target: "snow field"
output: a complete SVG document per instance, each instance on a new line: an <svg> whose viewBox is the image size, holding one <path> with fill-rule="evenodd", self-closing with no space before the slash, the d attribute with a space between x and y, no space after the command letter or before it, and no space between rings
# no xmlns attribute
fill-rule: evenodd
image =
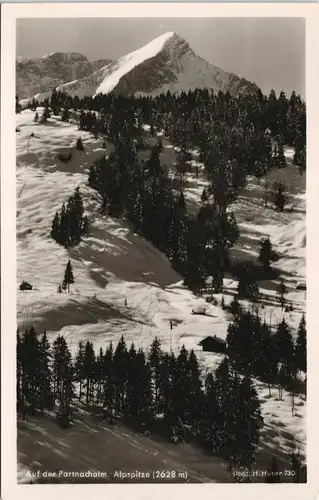
<svg viewBox="0 0 319 500"><path fill-rule="evenodd" d="M123 334L127 343L133 342L147 350L156 335L160 338L164 350L178 351L184 344L187 349L194 349L204 370L215 368L222 358L218 354L204 353L199 350L198 343L205 336L215 334L222 338L226 338L228 322L232 319L220 307L207 304L204 298L197 298L184 287L165 259L140 237L132 234L122 222L98 214L99 199L96 193L86 186L86 171L93 160L101 155L100 142L93 139L91 134L78 130L75 125L53 118L45 125L33 123L34 112L26 110L16 117L20 130L17 134L17 249L18 261L17 286L25 279L36 288L30 292L18 292L18 324L22 329L32 324L39 325L39 332L45 324L50 340L60 333L66 336L74 353L80 340L92 340L97 349L107 345L110 340L116 343ZM304 249L305 237L304 213L280 214L265 210L265 224L261 225L243 221L247 200L242 196L234 206L240 229L251 237L252 246L256 248L256 238L270 234L274 249L284 255L275 265L284 272L293 273L289 278L293 286L304 275L305 263ZM294 436L301 446L305 446L305 427L306 405L302 397L296 396L295 401L298 416L292 417L290 395L284 391L283 401L277 401L275 388L271 398L267 399L268 387L257 381L257 387L265 423L265 441L286 451ZM50 239L50 229L54 214L69 197L80 184L86 211L89 216L92 232L76 249L66 250ZM275 326L284 316L295 335L305 304L305 293L297 290L288 292L287 299L294 304L294 313L283 313L275 298L275 292L261 289L267 299L261 314ZM86 155L76 155L69 164L59 164L55 154L63 148L74 147L77 137L82 137L86 150ZM70 258L76 280L70 294L57 294L57 286L62 280L66 263ZM198 203L205 182L202 178L194 188L194 175L190 175L192 190L186 189L186 198ZM230 302L237 285L236 281L225 279L224 301ZM167 274L169 283L164 286L157 284L156 267ZM208 316L191 315L192 308L202 305L206 306ZM150 263L150 273L141 266L141 271L135 271L139 264L135 257ZM304 198L296 198L300 207L304 209ZM174 326L171 333L169 326L171 320ZM112 272L112 263L119 267ZM30 140L31 131L36 136ZM271 215L276 219L270 223ZM222 296L215 296L220 301Z"/></svg>

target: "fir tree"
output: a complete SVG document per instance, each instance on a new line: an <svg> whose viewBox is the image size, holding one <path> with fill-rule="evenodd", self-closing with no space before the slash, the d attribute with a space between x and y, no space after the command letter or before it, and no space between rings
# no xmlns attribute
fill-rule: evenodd
<svg viewBox="0 0 319 500"><path fill-rule="evenodd" d="M115 411L115 382L113 366L113 347L111 342L108 347L105 351L104 358L103 368L104 384L103 389L104 405L104 409L105 413L108 413L110 423L114 423L113 422Z"/></svg>
<svg viewBox="0 0 319 500"><path fill-rule="evenodd" d="M68 122L70 118L70 114L68 108L64 108L64 111L63 109L61 120L62 118L62 122Z"/></svg>
<svg viewBox="0 0 319 500"><path fill-rule="evenodd" d="M125 403L125 395L128 378L128 354L126 344L123 336L122 335L115 350L113 358L113 365L112 363L113 370L115 389L115 406L117 414L123 415L124 411Z"/></svg>
<svg viewBox="0 0 319 500"><path fill-rule="evenodd" d="M39 393L39 404L41 412L41 418L43 415L43 410L47 408L47 409L51 409L53 405L53 401L51 389L51 368L50 370L51 356L50 345L45 331L39 343L39 375L38 379Z"/></svg>
<svg viewBox="0 0 319 500"><path fill-rule="evenodd" d="M303 314L299 324L298 329L295 350L296 364L296 368L303 371L303 372L307 372L307 345L306 334L307 336L306 327L306 322L304 314Z"/></svg>
<svg viewBox="0 0 319 500"><path fill-rule="evenodd" d="M274 340L277 354L278 358L278 362L282 362L287 368L291 372L293 372L294 362L294 345L292 336L289 327L284 319L283 319L278 326L275 334L274 335Z"/></svg>
<svg viewBox="0 0 319 500"><path fill-rule="evenodd" d="M220 406L220 402L218 399L216 382L213 374L209 373L205 379L205 386L202 405L199 407L201 420L200 425L200 443L212 453L216 453L220 452L223 443L224 429L223 417Z"/></svg>
<svg viewBox="0 0 319 500"><path fill-rule="evenodd" d="M276 210L281 211L283 211L287 201L285 193L286 187L282 182L275 183L273 197L274 195L274 203Z"/></svg>
<svg viewBox="0 0 319 500"><path fill-rule="evenodd" d="M52 223L51 234L51 238L58 242L60 242L60 217L57 211L56 213Z"/></svg>
<svg viewBox="0 0 319 500"><path fill-rule="evenodd" d="M172 387L173 393L173 409L177 417L179 417L183 422L187 422L189 419L189 405L190 389L189 366L188 353L183 345L173 367Z"/></svg>
<svg viewBox="0 0 319 500"><path fill-rule="evenodd" d="M84 152L84 147L83 142L80 136L77 140L76 145L76 149L80 152Z"/></svg>
<svg viewBox="0 0 319 500"><path fill-rule="evenodd" d="M275 166L280 169L286 167L286 160L284 152L284 147L282 139L281 138L278 142L277 153L275 160Z"/></svg>
<svg viewBox="0 0 319 500"><path fill-rule="evenodd" d="M229 308L231 313L234 316L240 315L241 311L241 307L238 301L236 296L234 296L232 301L231 302Z"/></svg>
<svg viewBox="0 0 319 500"><path fill-rule="evenodd" d="M160 383L161 365L163 357L160 340L156 336L151 345L149 355L149 361L151 372L151 376L153 385L154 397L154 404L155 412L157 413L159 412L160 396Z"/></svg>
<svg viewBox="0 0 319 500"><path fill-rule="evenodd" d="M269 270L270 266L270 263L272 259L273 254L272 245L270 240L269 237L260 241L260 250L258 258L259 261L266 270Z"/></svg>
<svg viewBox="0 0 319 500"><path fill-rule="evenodd" d="M285 303L285 296L287 292L287 289L282 279L277 287L277 293L278 299L281 305L281 308L284 309Z"/></svg>
<svg viewBox="0 0 319 500"><path fill-rule="evenodd" d="M189 383L188 407L187 414L187 421L191 426L193 434L196 435L200 432L201 408L202 401L202 391L201 372L198 360L193 350L191 350L188 359L188 374L190 382Z"/></svg>
<svg viewBox="0 0 319 500"><path fill-rule="evenodd" d="M47 121L50 117L50 112L49 107L50 106L46 105L43 112L41 119L41 123L46 123Z"/></svg>
<svg viewBox="0 0 319 500"><path fill-rule="evenodd" d="M58 401L60 409L59 417L63 418L68 418L71 413L71 403L74 396L73 374L72 359L68 346L63 336L59 335L53 343L53 385L54 389L53 391L55 399Z"/></svg>
<svg viewBox="0 0 319 500"><path fill-rule="evenodd" d="M68 261L65 271L64 276L62 287L65 291L67 289L68 293L70 290L70 285L73 284L74 284L74 278L73 273L72 266L70 261Z"/></svg>
<svg viewBox="0 0 319 500"><path fill-rule="evenodd" d="M181 192L179 196L178 203L178 207L181 212L184 213L186 212L186 204L184 195L182 191Z"/></svg>
<svg viewBox="0 0 319 500"><path fill-rule="evenodd" d="M237 289L239 297L244 297L252 299L257 299L259 296L259 288L256 280L253 274L249 269L247 265L244 265L241 270L239 276Z"/></svg>
<svg viewBox="0 0 319 500"><path fill-rule="evenodd" d="M34 120L34 122L38 122L39 118L39 116L37 112L36 111L34 118L33 122Z"/></svg>
<svg viewBox="0 0 319 500"><path fill-rule="evenodd" d="M89 222L88 221L88 217L85 215L83 218L82 223L81 234L87 236L89 234L90 230Z"/></svg>
<svg viewBox="0 0 319 500"><path fill-rule="evenodd" d="M239 384L239 401L238 412L236 412L236 431L234 436L235 450L237 465L250 469L255 460L255 456L259 442L260 434L260 430L263 424L263 420L261 416L260 405L256 391L249 376L247 374Z"/></svg>
<svg viewBox="0 0 319 500"><path fill-rule="evenodd" d="M84 345L82 341L80 341L78 345L78 350L75 358L74 369L74 373L75 381L79 383L79 399L81 402L82 394L83 381L85 377L84 368Z"/></svg>
<svg viewBox="0 0 319 500"><path fill-rule="evenodd" d="M209 199L206 189L203 189L203 191L201 195L201 199L202 203L206 203Z"/></svg>
<svg viewBox="0 0 319 500"><path fill-rule="evenodd" d="M86 403L87 405L92 402L94 394L94 386L96 378L96 362L94 350L92 342L87 341L84 348L83 357L83 375L85 380L86 392Z"/></svg>
<svg viewBox="0 0 319 500"><path fill-rule="evenodd" d="M134 425L141 430L149 430L153 421L153 402L151 382L151 372L150 367L146 361L143 351L139 350L137 354L133 355L132 360L136 375L133 379L134 381L131 401L135 401L134 405L136 409L135 414L135 419L133 415ZM128 377L128 388L132 383L132 378Z"/></svg>
<svg viewBox="0 0 319 500"><path fill-rule="evenodd" d="M300 174L302 175L306 169L306 144L305 144L303 139L301 137L296 143L295 147L295 151L293 159L294 164L298 166L299 168Z"/></svg>
<svg viewBox="0 0 319 500"><path fill-rule="evenodd" d="M171 435L172 431L172 427L176 424L177 418L174 407L172 406L173 402L173 376L175 364L176 363L175 358L173 354L169 355L167 353L163 355L162 363L160 364L159 383L159 392L158 396L159 400L159 407L160 411L163 415L163 422L165 426L165 429L169 436Z"/></svg>
<svg viewBox="0 0 319 500"><path fill-rule="evenodd" d="M41 369L41 356L39 343L35 329L32 326L30 329L25 331L22 339L21 352L22 387L22 400L23 414L25 415L27 405L31 410L32 415L34 415L36 409L39 408L39 380Z"/></svg>

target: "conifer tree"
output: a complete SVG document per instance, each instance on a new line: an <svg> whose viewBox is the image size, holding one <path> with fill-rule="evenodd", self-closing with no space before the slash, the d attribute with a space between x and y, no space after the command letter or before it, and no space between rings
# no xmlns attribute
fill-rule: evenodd
<svg viewBox="0 0 319 500"><path fill-rule="evenodd" d="M236 317L238 315L240 315L241 311L241 307L238 301L236 296L234 296L232 301L231 302L229 307L231 314Z"/></svg>
<svg viewBox="0 0 319 500"><path fill-rule="evenodd" d="M173 377L176 360L173 354L168 355L167 353L163 355L162 363L160 364L159 385L159 405L160 411L163 415L163 421L167 432L169 436L171 435L173 426L176 424L177 418L176 414L175 409L172 405L173 401Z"/></svg>
<svg viewBox="0 0 319 500"><path fill-rule="evenodd" d="M39 343L39 374L38 378L39 394L39 404L41 412L41 418L43 415L43 409L51 409L53 405L53 401L51 387L51 368L50 370L51 358L50 345L45 331Z"/></svg>
<svg viewBox="0 0 319 500"><path fill-rule="evenodd" d="M86 394L86 403L87 405L92 402L94 394L94 386L96 378L96 361L95 354L92 342L87 341L84 348L83 359L83 375L85 380Z"/></svg>
<svg viewBox="0 0 319 500"><path fill-rule="evenodd" d="M255 176L258 180L259 185L262 178L266 175L268 168L268 164L266 160L262 158L256 162L255 165L254 170L254 174Z"/></svg>
<svg viewBox="0 0 319 500"><path fill-rule="evenodd" d="M39 343L35 329L32 326L29 330L27 329L24 334L22 340L21 352L22 384L23 414L25 414L26 404L31 410L32 415L34 415L36 409L39 408L39 386L38 384L41 367L41 359Z"/></svg>
<svg viewBox="0 0 319 500"><path fill-rule="evenodd" d="M151 371L151 375L153 387L154 397L154 408L156 413L159 413L160 395L160 383L161 365L163 357L160 340L156 336L151 345L149 355L149 362Z"/></svg>
<svg viewBox="0 0 319 500"><path fill-rule="evenodd" d="M59 240L56 240L57 242L66 247L69 239L69 232L67 216L66 208L64 203L63 203L61 208L60 217L60 224L58 233L59 237ZM56 228L57 226L57 221L55 226Z"/></svg>
<svg viewBox="0 0 319 500"><path fill-rule="evenodd" d="M178 203L178 207L181 212L184 213L186 212L186 206L185 197L183 193L183 191L182 190L179 196Z"/></svg>
<svg viewBox="0 0 319 500"><path fill-rule="evenodd" d="M200 431L201 409L202 401L202 391L201 372L198 360L193 350L191 350L188 359L188 370L190 382L189 387L190 389L188 399L187 421L191 426L194 435L197 435Z"/></svg>
<svg viewBox="0 0 319 500"><path fill-rule="evenodd" d="M136 408L135 413L135 425L142 430L146 429L148 430L152 424L153 418L153 402L151 382L151 372L149 364L146 362L144 354L142 350L139 350L134 356L133 352L133 366L135 366L136 373L133 388L131 400L135 401L134 407ZM132 384L130 376L128 379L128 387Z"/></svg>
<svg viewBox="0 0 319 500"><path fill-rule="evenodd" d="M81 402L82 394L83 381L85 377L84 368L84 345L82 341L79 341L78 348L78 350L75 358L74 369L75 381L79 383L79 399Z"/></svg>
<svg viewBox="0 0 319 500"><path fill-rule="evenodd" d="M68 122L70 118L70 114L68 108L64 108L63 112L62 113L62 119L61 117L62 122Z"/></svg>
<svg viewBox="0 0 319 500"><path fill-rule="evenodd" d="M51 234L51 238L58 242L59 244L60 240L60 218L58 212L56 212L55 216L52 223Z"/></svg>
<svg viewBox="0 0 319 500"><path fill-rule="evenodd" d="M303 371L303 372L307 372L307 345L306 334L307 336L306 328L306 324L305 315L303 314L300 321L298 328L296 343L295 350L296 364L296 368Z"/></svg>
<svg viewBox="0 0 319 500"><path fill-rule="evenodd" d="M260 243L260 250L258 258L259 261L266 270L269 270L270 266L270 263L272 259L273 254L272 245L270 240L268 236L267 238L261 240Z"/></svg>
<svg viewBox="0 0 319 500"><path fill-rule="evenodd" d="M77 140L76 145L76 149L80 152L84 152L84 147L83 142L80 136Z"/></svg>
<svg viewBox="0 0 319 500"><path fill-rule="evenodd" d="M230 357L235 364L237 369L251 374L252 365L252 349L251 338L253 334L253 316L249 313L245 313L235 318L235 322L230 324L228 327L228 331L226 340L227 344L227 351Z"/></svg>
<svg viewBox="0 0 319 500"><path fill-rule="evenodd" d="M249 375L246 375L239 384L239 410L236 423L236 427L239 432L236 432L236 446L239 451L237 454L238 465L248 468L250 470L255 458L255 456L260 437L260 431L263 424L258 397Z"/></svg>
<svg viewBox="0 0 319 500"><path fill-rule="evenodd" d="M275 159L275 163L276 167L281 169L282 168L286 167L286 160L284 152L284 147L282 139L281 138L278 142L278 144L277 155Z"/></svg>
<svg viewBox="0 0 319 500"><path fill-rule="evenodd" d="M69 260L66 267L62 286L64 290L68 289L68 293L70 290L70 285L73 284L74 284L74 279L72 267L70 260Z"/></svg>
<svg viewBox="0 0 319 500"><path fill-rule="evenodd" d="M306 144L305 144L303 139L301 137L300 139L296 141L294 157L293 156L293 161L295 165L299 167L300 174L302 175L306 169Z"/></svg>
<svg viewBox="0 0 319 500"><path fill-rule="evenodd" d="M274 203L276 210L281 211L283 211L287 201L285 193L286 187L283 182L279 182L274 184Z"/></svg>
<svg viewBox="0 0 319 500"><path fill-rule="evenodd" d="M83 218L82 222L81 233L82 234L86 236L89 234L90 230L89 226L88 217L85 215Z"/></svg>
<svg viewBox="0 0 319 500"><path fill-rule="evenodd" d="M277 287L277 293L278 299L281 305L281 308L284 309L285 303L285 296L287 292L287 289L283 281L282 278L278 286Z"/></svg>
<svg viewBox="0 0 319 500"><path fill-rule="evenodd" d="M172 380L173 382L172 386L173 394L173 400L172 402L175 413L183 422L187 422L189 419L189 405L190 389L189 366L188 354L186 350L184 345L183 345L173 367L173 376Z"/></svg>
<svg viewBox="0 0 319 500"><path fill-rule="evenodd" d="M39 118L39 116L37 112L36 111L34 118L33 122L34 120L34 122L38 122Z"/></svg>
<svg viewBox="0 0 319 500"><path fill-rule="evenodd" d="M207 189L203 189L203 191L201 195L201 199L202 203L203 203L207 202L209 198L206 190Z"/></svg>
<svg viewBox="0 0 319 500"><path fill-rule="evenodd" d="M244 265L241 270L239 276L237 289L239 297L244 297L252 299L257 299L259 296L259 288L256 280L253 274L249 269L247 265Z"/></svg>
<svg viewBox="0 0 319 500"><path fill-rule="evenodd" d="M96 363L95 378L97 385L97 392L96 396L97 404L100 405L103 401L103 393L104 391L102 390L104 378L104 355L102 347L100 347L99 353L96 359Z"/></svg>
<svg viewBox="0 0 319 500"><path fill-rule="evenodd" d="M43 112L41 119L41 123L46 123L47 121L50 117L50 112L49 107L50 106L46 105Z"/></svg>
<svg viewBox="0 0 319 500"><path fill-rule="evenodd" d="M122 335L118 343L114 353L112 366L113 370L115 389L115 402L116 412L122 416L124 412L125 402L125 395L128 378L128 354L126 344L123 335Z"/></svg>
<svg viewBox="0 0 319 500"><path fill-rule="evenodd" d="M125 403L124 413L124 417L128 421L134 426L137 424L138 408L138 395L141 373L139 373L139 368L137 364L137 353L133 342L128 352L127 365L127 381Z"/></svg>
<svg viewBox="0 0 319 500"><path fill-rule="evenodd" d="M115 402L116 404L115 395L115 379L113 365L113 347L111 342L110 345L106 348L104 356L103 372L104 378L103 396L104 400L104 408L105 412L108 412L110 423L113 423L113 421L115 410Z"/></svg>
<svg viewBox="0 0 319 500"><path fill-rule="evenodd" d="M282 362L292 374L294 370L294 344L292 336L289 327L284 319L279 323L273 339L275 343L278 358L278 362Z"/></svg>
<svg viewBox="0 0 319 500"><path fill-rule="evenodd" d="M212 453L218 453L221 449L223 441L224 432L223 417L220 406L220 401L218 400L216 382L213 373L208 373L205 379L205 385L202 403L199 408L201 410L199 414L201 419L200 426L200 436L199 434L200 443Z"/></svg>
<svg viewBox="0 0 319 500"><path fill-rule="evenodd" d="M68 426L69 422L72 417L72 411L71 407L73 398L75 393L74 390L74 370L73 370L71 354L68 346L63 336L59 335L53 343L53 392L55 400L58 402L58 410L57 417L58 419L64 427Z"/></svg>

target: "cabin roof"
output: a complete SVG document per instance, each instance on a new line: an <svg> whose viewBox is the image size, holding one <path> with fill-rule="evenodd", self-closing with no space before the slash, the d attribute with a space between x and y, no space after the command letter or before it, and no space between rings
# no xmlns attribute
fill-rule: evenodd
<svg viewBox="0 0 319 500"><path fill-rule="evenodd" d="M226 342L222 339L216 336L207 336L207 337L201 340L198 344L199 345L203 345L205 342L210 341L214 341L221 344L226 344Z"/></svg>

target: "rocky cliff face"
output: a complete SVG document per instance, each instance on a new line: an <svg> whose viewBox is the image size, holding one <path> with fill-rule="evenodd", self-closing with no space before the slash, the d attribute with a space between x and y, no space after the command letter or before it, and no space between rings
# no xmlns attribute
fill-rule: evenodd
<svg viewBox="0 0 319 500"><path fill-rule="evenodd" d="M52 90L58 86L69 81L81 79L89 75L108 64L110 60L106 59L90 62L83 54L77 53L67 53L57 52L40 58L18 59L16 62L16 92L19 98L26 98L31 97L39 93Z"/></svg>

